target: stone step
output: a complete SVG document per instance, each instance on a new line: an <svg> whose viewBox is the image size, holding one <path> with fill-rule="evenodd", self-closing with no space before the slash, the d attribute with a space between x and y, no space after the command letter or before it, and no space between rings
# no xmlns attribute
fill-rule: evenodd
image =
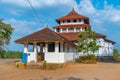
<svg viewBox="0 0 120 80"><path fill-rule="evenodd" d="M40 69L43 63L29 63L28 65L27 63L27 68L30 69Z"/></svg>

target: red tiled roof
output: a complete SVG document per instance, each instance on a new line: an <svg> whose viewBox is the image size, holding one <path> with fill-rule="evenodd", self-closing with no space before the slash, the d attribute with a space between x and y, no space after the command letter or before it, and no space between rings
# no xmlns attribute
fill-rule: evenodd
<svg viewBox="0 0 120 80"><path fill-rule="evenodd" d="M21 38L15 41L16 43L20 43L29 42L27 43L31 42L35 42L33 41L37 42L44 41L42 42L49 41L63 41L68 43L74 45L74 44L65 38L53 31L48 28L45 28L43 29L31 34Z"/></svg>
<svg viewBox="0 0 120 80"><path fill-rule="evenodd" d="M75 11L74 9L66 15L55 20L58 22L64 20L68 20L81 19L86 19L84 20L88 19L89 19L89 18L81 15L76 12Z"/></svg>
<svg viewBox="0 0 120 80"><path fill-rule="evenodd" d="M70 32L72 33L57 33L59 34L67 39L71 41L76 41L78 37L79 33L80 32L73 33L75 32ZM106 36L102 34L96 33L96 37L98 37L105 38Z"/></svg>
<svg viewBox="0 0 120 80"><path fill-rule="evenodd" d="M85 27L89 27L91 25L87 24L69 24L65 25L59 25L52 28L76 28Z"/></svg>

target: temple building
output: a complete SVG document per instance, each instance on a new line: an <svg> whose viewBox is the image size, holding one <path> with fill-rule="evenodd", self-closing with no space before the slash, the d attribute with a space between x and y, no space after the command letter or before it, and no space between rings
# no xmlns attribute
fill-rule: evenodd
<svg viewBox="0 0 120 80"><path fill-rule="evenodd" d="M50 29L47 27L31 34L21 38L15 41L15 42L20 44L24 44L24 54L26 54L27 55L26 60L28 62L33 61L37 62L39 61L39 57L41 57L41 59L47 61L47 63L63 63L67 61L74 60L76 58L77 58L83 54L78 52L77 51L77 47L76 49L77 43L76 43L78 36L79 32L85 32L87 27L90 27L89 18L79 14L73 9L72 11L71 11L66 15L57 19L56 18L56 23L57 21L58 25L53 27L54 29L54 31ZM97 50L94 54L97 56L113 56L113 44L115 44L115 42L106 38L106 36L102 34L96 33L97 43L101 46L98 51ZM34 47L32 52L29 51L29 45Z"/></svg>

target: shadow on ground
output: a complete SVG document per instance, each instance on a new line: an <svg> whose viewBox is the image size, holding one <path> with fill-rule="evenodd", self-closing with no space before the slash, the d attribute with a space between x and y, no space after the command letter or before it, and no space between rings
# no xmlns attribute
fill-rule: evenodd
<svg viewBox="0 0 120 80"><path fill-rule="evenodd" d="M46 77L40 76L41 79L36 79L39 80L85 80L85 79L74 77L66 77L58 79L55 79L51 77ZM94 80L101 80L95 77L95 78L92 79ZM30 79L33 80L35 79Z"/></svg>

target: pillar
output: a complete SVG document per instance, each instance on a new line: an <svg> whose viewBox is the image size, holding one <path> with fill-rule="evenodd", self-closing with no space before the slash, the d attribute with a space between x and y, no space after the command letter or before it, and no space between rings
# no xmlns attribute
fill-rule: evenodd
<svg viewBox="0 0 120 80"><path fill-rule="evenodd" d="M40 47L40 53L43 53L43 44L41 42Z"/></svg>
<svg viewBox="0 0 120 80"><path fill-rule="evenodd" d="M63 45L65 46L65 52L67 52L67 44Z"/></svg>
<svg viewBox="0 0 120 80"><path fill-rule="evenodd" d="M28 43L25 43L24 46L24 53L27 53L28 51Z"/></svg>
<svg viewBox="0 0 120 80"><path fill-rule="evenodd" d="M60 52L63 52L63 46L64 48L63 43L63 42L60 42Z"/></svg>
<svg viewBox="0 0 120 80"><path fill-rule="evenodd" d="M66 30L67 34L69 32L67 27Z"/></svg>
<svg viewBox="0 0 120 80"><path fill-rule="evenodd" d="M45 43L45 53L49 52L48 51L48 43Z"/></svg>
<svg viewBox="0 0 120 80"><path fill-rule="evenodd" d="M54 31L57 32L56 28L55 27Z"/></svg>
<svg viewBox="0 0 120 80"><path fill-rule="evenodd" d="M63 32L61 27L60 30L61 34Z"/></svg>
<svg viewBox="0 0 120 80"><path fill-rule="evenodd" d="M74 32L76 32L76 28L74 28Z"/></svg>
<svg viewBox="0 0 120 80"><path fill-rule="evenodd" d="M80 31L83 31L82 27L81 26Z"/></svg>
<svg viewBox="0 0 120 80"><path fill-rule="evenodd" d="M34 52L37 52L37 43L34 43Z"/></svg>
<svg viewBox="0 0 120 80"><path fill-rule="evenodd" d="M59 42L55 42L55 53L58 53L59 51Z"/></svg>

